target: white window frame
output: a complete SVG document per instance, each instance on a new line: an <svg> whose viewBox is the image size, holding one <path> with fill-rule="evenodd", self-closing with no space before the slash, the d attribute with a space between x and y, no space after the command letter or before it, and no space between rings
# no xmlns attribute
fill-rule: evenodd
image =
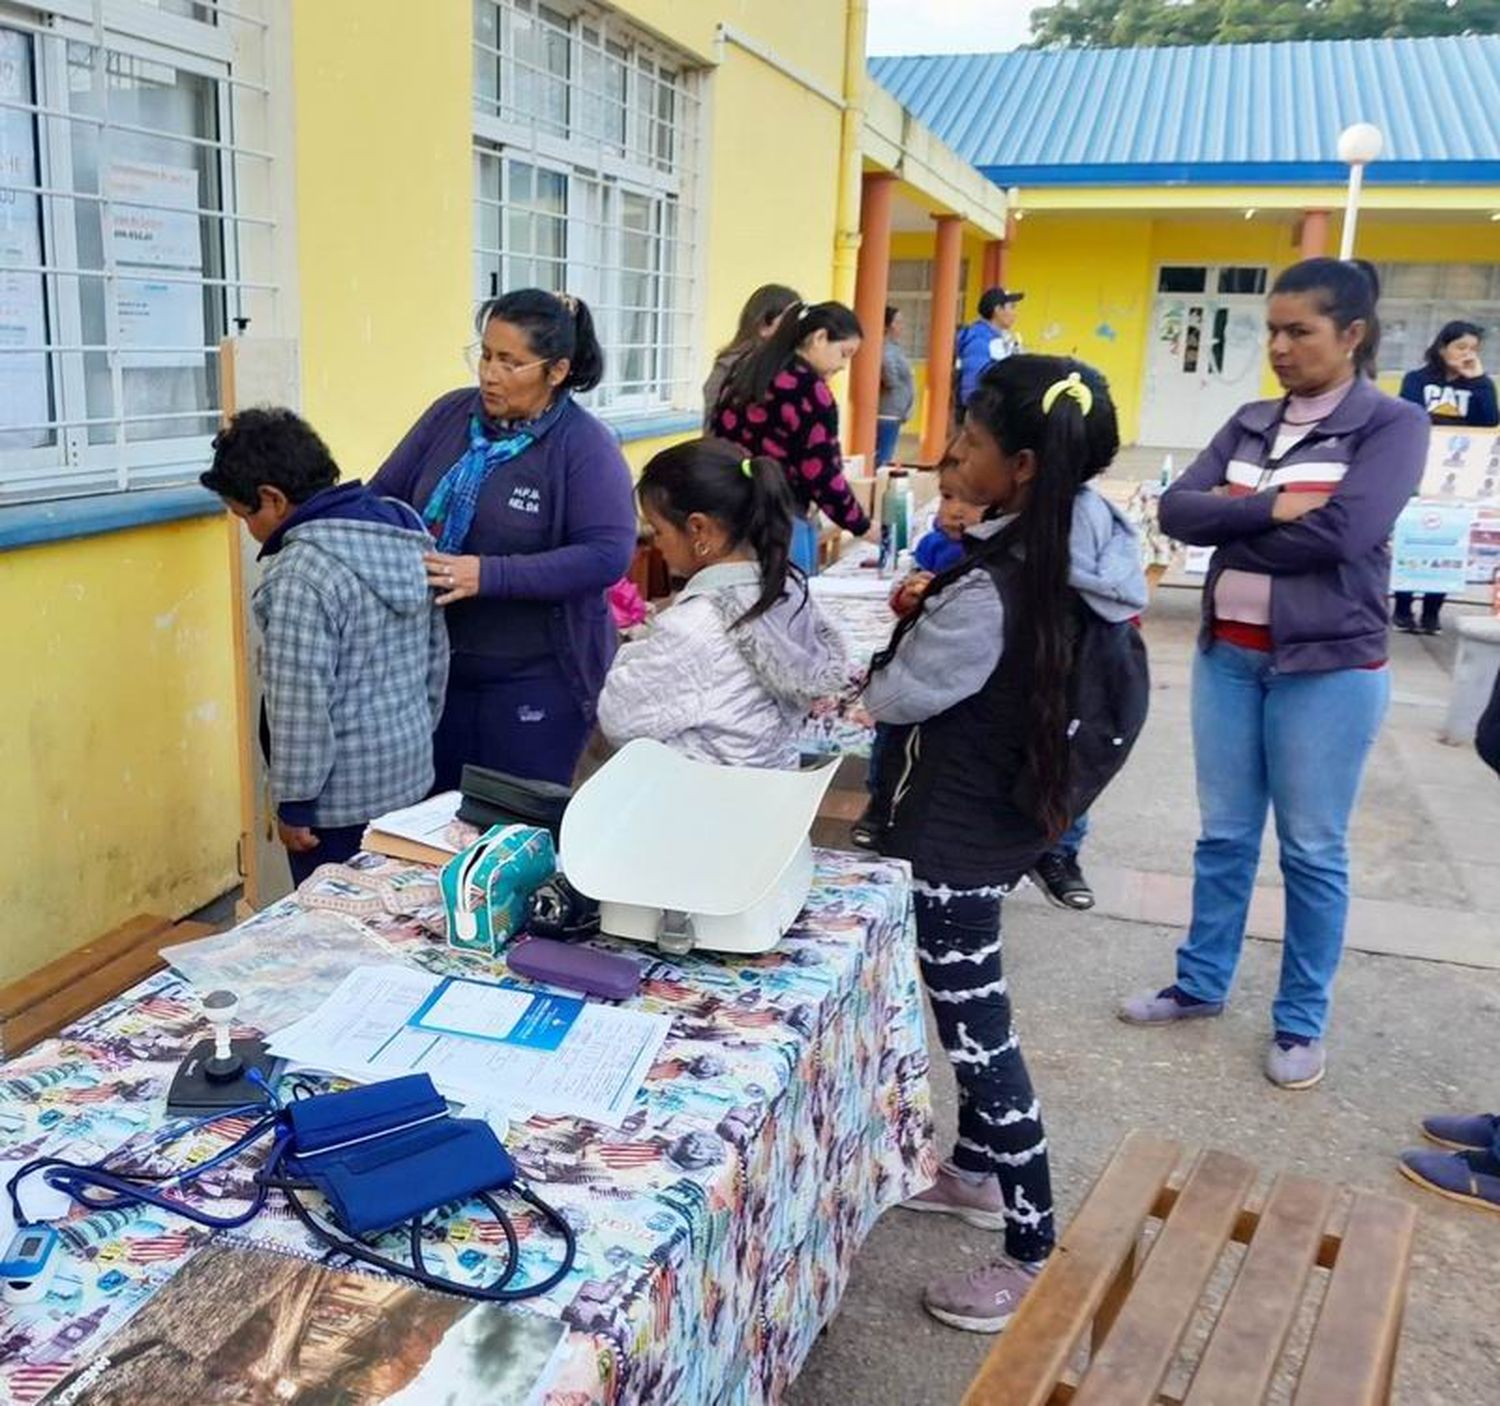
<svg viewBox="0 0 1500 1406"><path fill-rule="evenodd" d="M516 14L561 31L536 15L536 0L477 0L496 14L496 47L474 36L475 64L499 64L499 96L481 95L477 81L474 101L475 205L494 211L482 194L481 162L500 162L499 252L480 241L484 218L476 219L474 269L476 305L510 286L510 261L530 262L535 254L509 250L505 206L509 162L515 161L563 175L568 182L564 232L565 288L589 303L605 353L605 378L586 401L612 421L696 407L698 329L694 291L701 242L697 158L701 142L701 85L686 56L674 54L616 15L576 0L557 0L542 7L567 17L568 66L564 80L504 51ZM625 303L624 286L636 271L623 268L623 199L626 193L649 201L653 268L644 271L657 293L649 308ZM594 54L609 54L603 62L625 62L624 145L606 134L582 131L581 103L607 100L582 85L601 76L589 62ZM521 114L505 107L517 68L541 76L534 81L564 85L563 133L552 115ZM652 111L642 108L642 84L659 85L662 71L672 76L672 122L663 124L661 86L652 86ZM647 343L625 343L631 313L645 310L656 333ZM636 381L623 379L628 349L646 346L646 370ZM675 209L675 232L666 234L668 207Z"/></svg>
<svg viewBox="0 0 1500 1406"><path fill-rule="evenodd" d="M36 187L15 187L38 201L49 379L52 444L34 448L0 448L0 505L152 489L195 482L207 461L222 394L218 337L255 317L275 323L275 284L247 274L240 239L246 224L274 229L275 219L241 210L237 194L242 186L269 187L268 171L252 175L246 167L271 163L271 153L238 138L247 125L255 137L267 132L268 34L264 0L237 0L234 6L199 0L202 19L169 14L146 0L0 0L0 28L18 31L29 39L35 83L31 104L5 103L30 113L38 154ZM219 208L194 207L199 222L211 225L204 266L195 274L172 270L120 274L108 230L113 202L106 191L76 191L73 179L74 134L86 127L96 130L101 173L108 158L111 132L132 133L198 153L210 149ZM191 286L214 298L217 316L207 323L201 351L207 393L190 410L127 410L124 393L125 348L120 335L118 284L146 281ZM114 56L167 68L213 84L214 134L204 137L110 121L107 81L103 82L99 117L72 111L69 104L70 47L77 44L91 51L90 64L101 78ZM102 241L100 265L86 269L79 264L77 206L98 206ZM108 414L89 417L85 357L104 355L111 380ZM84 287L102 283L105 326L104 341L84 344ZM201 433L131 438L129 426L176 420L202 423ZM112 430L108 440L90 441L101 425Z"/></svg>

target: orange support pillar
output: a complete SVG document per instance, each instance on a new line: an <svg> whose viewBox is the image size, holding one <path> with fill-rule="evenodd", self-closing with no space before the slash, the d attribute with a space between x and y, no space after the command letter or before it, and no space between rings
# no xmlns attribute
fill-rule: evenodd
<svg viewBox="0 0 1500 1406"><path fill-rule="evenodd" d="M1007 240L989 240L984 245L980 291L997 286L1004 286L1007 245Z"/></svg>
<svg viewBox="0 0 1500 1406"><path fill-rule="evenodd" d="M922 458L929 463L937 463L946 447L950 430L952 383L957 327L957 301L959 296L962 219L956 215L935 216L936 229L927 371L927 411L922 443Z"/></svg>
<svg viewBox="0 0 1500 1406"><path fill-rule="evenodd" d="M1325 210L1310 210L1304 213L1301 226L1300 257L1305 258L1320 257L1327 253L1329 242L1330 219L1329 212Z"/></svg>
<svg viewBox="0 0 1500 1406"><path fill-rule="evenodd" d="M863 340L850 369L851 426L848 443L851 453L865 455L868 470L873 471L884 332L884 312L888 292L891 236L892 200L895 175L884 172L867 172L862 178L860 236L855 292L855 311L863 330Z"/></svg>

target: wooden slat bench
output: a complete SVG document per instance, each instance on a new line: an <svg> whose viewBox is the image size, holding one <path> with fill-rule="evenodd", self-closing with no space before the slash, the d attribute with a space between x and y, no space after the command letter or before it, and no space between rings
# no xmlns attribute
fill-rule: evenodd
<svg viewBox="0 0 1500 1406"><path fill-rule="evenodd" d="M1196 1159L1180 1189L1170 1183L1184 1150L1173 1142L1134 1133L1117 1150L963 1399L968 1406L1259 1406L1281 1372L1296 1372L1295 1406L1379 1406L1390 1401L1415 1221L1409 1205L1370 1193L1354 1190L1347 1220L1339 1235L1327 1230L1340 1191L1310 1178L1287 1174L1277 1178L1259 1211L1246 1205L1257 1178L1253 1164L1223 1152L1207 1151ZM1229 1242L1247 1248L1182 1398L1166 1394L1162 1388ZM1314 1268L1328 1271L1321 1306L1300 1366L1281 1360ZM1074 1377L1067 1369L1087 1332L1089 1348L1086 1370ZM1152 1217L1161 1223L1148 1251L1142 1251L1143 1231Z"/></svg>
<svg viewBox="0 0 1500 1406"><path fill-rule="evenodd" d="M194 922L177 923L158 915L141 915L27 975L0 987L0 1058L11 1058L163 967L160 949L207 936L219 930L212 925Z"/></svg>

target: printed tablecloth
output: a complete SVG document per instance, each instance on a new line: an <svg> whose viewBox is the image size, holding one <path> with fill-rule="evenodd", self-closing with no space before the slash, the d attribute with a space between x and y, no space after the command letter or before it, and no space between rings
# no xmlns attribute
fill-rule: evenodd
<svg viewBox="0 0 1500 1406"><path fill-rule="evenodd" d="M548 1406L630 1403L751 1406L780 1398L837 1305L857 1249L881 1211L928 1184L935 1172L925 1046L904 866L824 851L808 908L774 953L747 959L700 957L649 962L640 1005L673 1016L673 1030L632 1114L618 1131L564 1118L534 1118L510 1129L507 1145L538 1193L561 1208L580 1238L577 1267L557 1290L530 1306L571 1326L566 1360L544 1397ZM60 1152L82 1161L130 1143L142 1166L151 1162L150 1133L162 1125L164 1091L183 1052L206 1031L185 984L170 971L152 978L0 1070L0 1160ZM209 1233L178 1217L154 1211L75 1213L61 1228L68 1256L46 1302L26 1309L0 1305L0 1403L34 1403L128 1318L201 1244ZM423 1249L440 1273L484 1281L499 1228L478 1210L449 1220ZM379 940L432 970L475 969L440 947L419 917L372 920ZM274 1198L268 1210L238 1234L248 1241L311 1255L317 1249ZM195 1201L224 1215L247 1195L251 1167L240 1162L213 1169L196 1183ZM532 1216L515 1214L525 1279L546 1266L556 1244ZM173 1161L207 1159L236 1132L222 1126L169 1148Z"/></svg>
<svg viewBox="0 0 1500 1406"><path fill-rule="evenodd" d="M813 580L811 588L818 607L840 631L856 679L855 690L843 699L820 701L804 722L798 740L804 755L845 755L869 758L875 725L857 692L872 657L889 643L896 621L888 600L896 581L878 577L871 566L879 551L866 544L858 544Z"/></svg>

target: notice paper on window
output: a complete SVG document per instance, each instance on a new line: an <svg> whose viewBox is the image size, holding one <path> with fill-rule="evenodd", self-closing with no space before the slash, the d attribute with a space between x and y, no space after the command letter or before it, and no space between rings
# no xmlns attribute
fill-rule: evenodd
<svg viewBox="0 0 1500 1406"><path fill-rule="evenodd" d="M617 1128L629 1112L671 1026L670 1017L589 1003L556 994L431 975L405 966L385 965L357 969L310 1015L274 1034L271 1051L296 1063L365 1082L425 1071L445 1097L498 1109L516 1122L536 1113L577 1117Z"/></svg>

